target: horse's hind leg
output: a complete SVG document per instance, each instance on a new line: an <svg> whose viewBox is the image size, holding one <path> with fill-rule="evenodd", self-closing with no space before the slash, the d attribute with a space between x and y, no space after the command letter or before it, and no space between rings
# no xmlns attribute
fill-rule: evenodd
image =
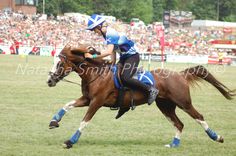
<svg viewBox="0 0 236 156"><path fill-rule="evenodd" d="M211 129L209 127L206 121L205 121L203 116L198 112L197 111L192 105L191 102L186 109L183 110L186 112L200 124L203 128L209 137L213 140L217 142L223 143L224 141L223 137L219 135Z"/></svg>
<svg viewBox="0 0 236 156"><path fill-rule="evenodd" d="M177 87L182 89L178 92L171 92L170 96L169 97L178 107L182 109L186 112L194 119L203 127L205 131L212 140L223 143L223 137L222 137L218 135L211 129L209 127L207 123L204 119L202 115L198 112L196 110L193 106L191 100L189 86L185 84L185 85L179 86ZM180 82L179 84L181 84Z"/></svg>
<svg viewBox="0 0 236 156"><path fill-rule="evenodd" d="M176 133L174 138L171 144L166 145L166 147L178 147L180 144L180 136L182 132L184 125L179 119L176 114L175 112L176 106L176 104L172 101L168 99L157 98L156 103L157 106L160 110L166 117L174 126L176 129Z"/></svg>
<svg viewBox="0 0 236 156"><path fill-rule="evenodd" d="M71 101L72 102L69 102L55 114L50 122L49 127L51 129L59 127L59 122L60 122L62 118L65 114L67 112L71 109L75 107L80 107L87 106L89 103L88 99L85 97L83 96L79 98L79 99Z"/></svg>

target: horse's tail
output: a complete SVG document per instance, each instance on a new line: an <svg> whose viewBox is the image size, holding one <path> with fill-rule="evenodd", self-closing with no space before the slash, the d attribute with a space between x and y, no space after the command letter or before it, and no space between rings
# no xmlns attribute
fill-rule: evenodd
<svg viewBox="0 0 236 156"><path fill-rule="evenodd" d="M188 68L181 72L186 80L190 83L196 83L194 82L204 80L211 84L220 91L222 95L226 98L230 100L234 97L232 96L236 96L236 90L231 90L223 84L216 79L206 68L200 65L198 66Z"/></svg>

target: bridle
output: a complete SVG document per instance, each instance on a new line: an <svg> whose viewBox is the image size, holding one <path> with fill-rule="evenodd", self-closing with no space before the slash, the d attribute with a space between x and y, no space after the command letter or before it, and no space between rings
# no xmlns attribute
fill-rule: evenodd
<svg viewBox="0 0 236 156"><path fill-rule="evenodd" d="M68 59L65 55L61 54L59 54L58 57L59 57L61 61L60 62L60 66L56 68L61 68L59 67L65 63L67 63L71 65L72 67L71 71L73 71L77 68L75 64ZM54 73L50 71L49 74L52 78L54 80L57 82L64 79L65 75L66 77L67 75L61 73L57 74L59 73ZM62 61L63 60L65 61Z"/></svg>
<svg viewBox="0 0 236 156"><path fill-rule="evenodd" d="M63 64L66 63L72 66L72 70L70 71L77 71L78 67L79 66L84 63L84 62L86 59L87 58L82 58L84 59L77 64L74 63L68 59L66 55L62 54L59 54L58 56L62 61L61 57L62 58L65 60L60 62ZM76 82L71 81L64 78L64 77L68 75L69 74L61 76L63 74L59 75L55 74L57 73L49 72L49 75L57 82L61 80L65 82L71 83L73 84L80 85L80 86L82 85ZM96 80L97 80L100 75L101 77L101 74L98 74L99 75L94 78L95 79L90 80L87 84L86 82L86 86L92 83Z"/></svg>
<svg viewBox="0 0 236 156"><path fill-rule="evenodd" d="M80 63L76 64L69 60L66 55L62 54L60 54L58 55L61 60L63 60L60 58L62 58L66 61L62 63L67 63L71 65L72 65L72 71L75 71L78 67L77 66L81 65L85 60L86 58L83 59Z"/></svg>

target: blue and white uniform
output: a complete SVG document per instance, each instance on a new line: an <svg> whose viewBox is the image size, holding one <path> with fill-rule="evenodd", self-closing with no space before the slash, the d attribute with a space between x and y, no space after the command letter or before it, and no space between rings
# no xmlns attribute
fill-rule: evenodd
<svg viewBox="0 0 236 156"><path fill-rule="evenodd" d="M154 87L145 84L131 77L135 74L140 60L138 52L138 49L133 41L129 40L124 34L120 33L118 33L115 29L108 27L107 26L106 33L105 35L103 31L102 32L103 22L105 22L105 18L103 16L96 14L92 14L88 21L88 25L87 30L91 30L92 31L97 27L98 27L104 38L107 45L112 44L114 45L114 51L118 52L120 55L120 59L119 63L121 63L124 67L120 76L121 79L124 85L134 89L136 89L146 93L148 96L148 104L150 104L155 100L158 93L157 89ZM125 66L128 65L128 68Z"/></svg>
<svg viewBox="0 0 236 156"><path fill-rule="evenodd" d="M124 34L120 33L119 33L114 29L110 27L107 27L107 31L105 37L105 42L107 45L111 44L115 45L114 50L120 54L120 59L124 59L130 57L130 56L138 53L138 49L133 41L128 39Z"/></svg>

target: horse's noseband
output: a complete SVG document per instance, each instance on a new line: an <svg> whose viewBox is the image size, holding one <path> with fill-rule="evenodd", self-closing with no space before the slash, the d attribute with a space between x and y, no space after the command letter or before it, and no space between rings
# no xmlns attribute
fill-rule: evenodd
<svg viewBox="0 0 236 156"><path fill-rule="evenodd" d="M61 73L59 76L59 74L51 72L49 72L49 75L53 81L57 82L64 78L64 75L63 77Z"/></svg>

